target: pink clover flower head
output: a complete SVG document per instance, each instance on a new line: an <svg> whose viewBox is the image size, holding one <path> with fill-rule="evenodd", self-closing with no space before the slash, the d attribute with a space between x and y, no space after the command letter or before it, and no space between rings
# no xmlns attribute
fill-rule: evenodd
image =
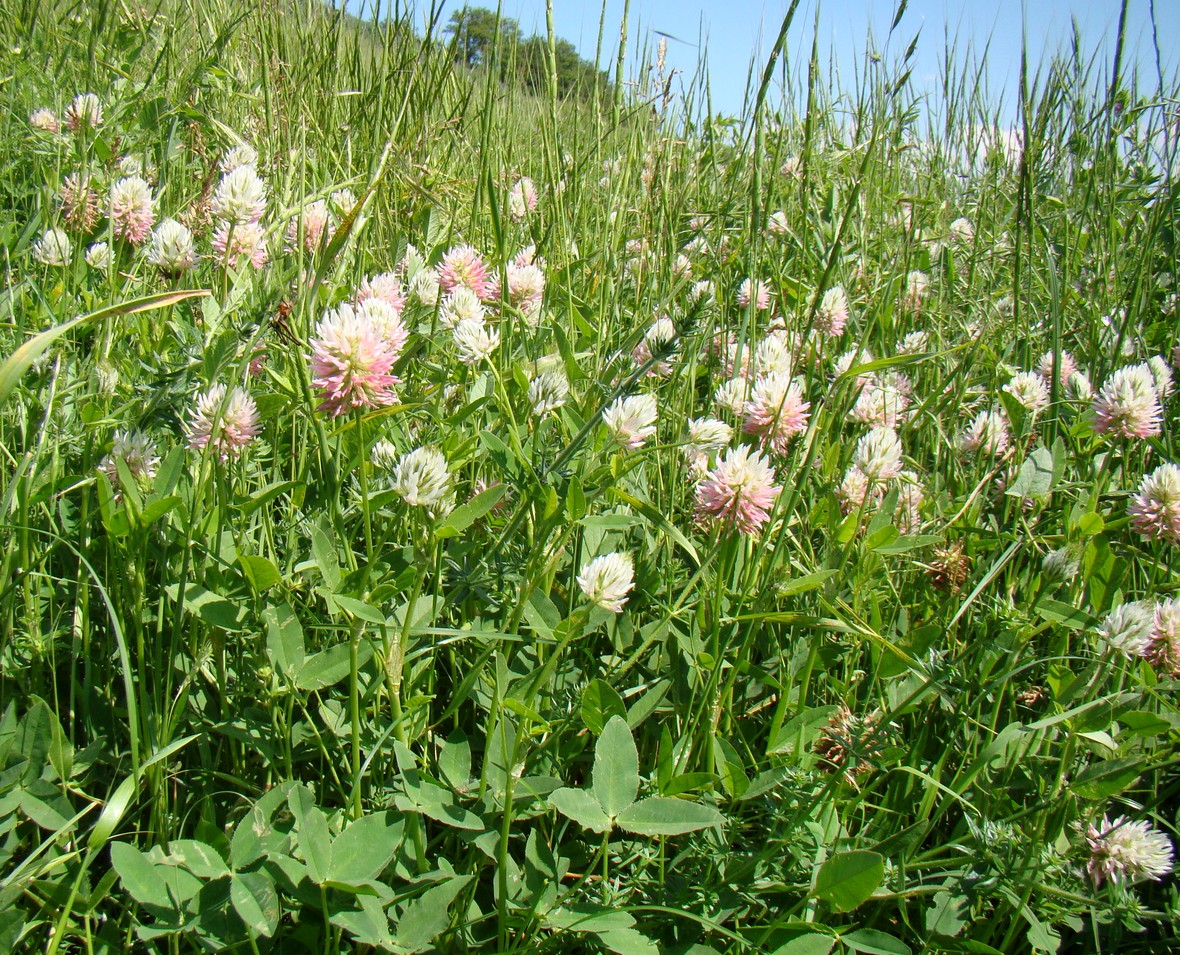
<svg viewBox="0 0 1180 955"><path fill-rule="evenodd" d="M991 411L982 411L969 424L960 438L960 447L965 453L972 454L978 453L990 457L999 457L1008 450L1010 439L1007 421L1002 413Z"/></svg>
<svg viewBox="0 0 1180 955"><path fill-rule="evenodd" d="M643 446L647 439L656 433L656 425L658 414L656 397L650 393L617 398L603 413L603 420L616 444L630 450L635 450Z"/></svg>
<svg viewBox="0 0 1180 955"><path fill-rule="evenodd" d="M99 218L98 196L91 186L90 178L80 173L74 173L64 180L60 194L60 199L64 224L69 229L85 233L91 232Z"/></svg>
<svg viewBox="0 0 1180 955"><path fill-rule="evenodd" d="M760 452L743 445L727 451L717 464L697 486L695 508L697 521L705 526L715 526L749 535L757 535L769 518L770 512L781 490L774 482L776 472Z"/></svg>
<svg viewBox="0 0 1180 955"><path fill-rule="evenodd" d="M240 225L258 221L265 212L267 199L267 186L259 177L253 165L240 165L224 175L213 196L211 210L215 217Z"/></svg>
<svg viewBox="0 0 1180 955"><path fill-rule="evenodd" d="M1144 652L1144 658L1155 667L1174 677L1180 676L1180 598L1164 599L1155 605L1154 624L1151 642Z"/></svg>
<svg viewBox="0 0 1180 955"><path fill-rule="evenodd" d="M1147 821L1132 821L1120 816L1111 821L1104 815L1100 824L1090 824L1085 832L1090 855L1086 869L1096 887L1108 880L1119 884L1136 882L1145 879L1158 880L1173 870L1173 846L1167 835L1154 829Z"/></svg>
<svg viewBox="0 0 1180 955"><path fill-rule="evenodd" d="M254 401L244 389L236 387L228 394L225 384L216 384L198 396L195 407L185 430L189 448L196 450L214 449L222 461L239 455L244 447L255 439L260 429L258 410Z"/></svg>
<svg viewBox="0 0 1180 955"><path fill-rule="evenodd" d="M769 290L765 283L748 277L742 282L737 295L737 302L740 307L745 308L753 302L756 310L761 311L769 308L770 299Z"/></svg>
<svg viewBox="0 0 1180 955"><path fill-rule="evenodd" d="M56 115L50 109L42 108L35 111L30 115L29 122L32 129L40 132L51 133L55 134L60 132L61 124Z"/></svg>
<svg viewBox="0 0 1180 955"><path fill-rule="evenodd" d="M460 285L472 290L480 300L488 301L493 298L490 285L487 265L477 251L470 244L452 248L446 253L437 269L439 288L448 293Z"/></svg>
<svg viewBox="0 0 1180 955"><path fill-rule="evenodd" d="M312 342L311 367L314 387L319 391L322 400L317 409L335 417L357 408L388 406L396 400L394 389L399 380L390 373L397 356L369 314L356 312L346 304L337 309L328 311L318 324Z"/></svg>
<svg viewBox="0 0 1180 955"><path fill-rule="evenodd" d="M1061 351L1057 360L1060 384L1064 388L1068 386L1071 376L1079 371L1076 361L1069 352ZM1050 383L1053 375L1054 359L1054 352L1046 352L1040 359L1037 370L1046 384Z"/></svg>
<svg viewBox="0 0 1180 955"><path fill-rule="evenodd" d="M241 259L247 259L256 270L264 267L268 262L269 254L266 244L265 232L260 224L256 221L237 223L222 221L215 232L212 242L212 248L217 258L227 265L237 267Z"/></svg>
<svg viewBox="0 0 1180 955"><path fill-rule="evenodd" d="M85 129L93 129L101 125L103 118L102 105L95 93L83 93L76 96L67 109L65 114L66 124L70 131L76 133Z"/></svg>
<svg viewBox="0 0 1180 955"><path fill-rule="evenodd" d="M326 233L330 233L332 228L331 216L327 204L324 200L317 200L304 208L301 214L295 216L289 221L285 238L288 251L294 252L299 246L301 235L304 250L309 254L315 253L320 247Z"/></svg>
<svg viewBox="0 0 1180 955"><path fill-rule="evenodd" d="M141 245L147 240L155 219L151 190L149 185L141 176L127 176L117 181L112 187L110 202L110 216L114 236L126 238L132 245Z"/></svg>
<svg viewBox="0 0 1180 955"><path fill-rule="evenodd" d="M817 307L814 326L817 331L826 337L835 337L841 335L849 318L849 308L847 298L843 286L836 286L825 291Z"/></svg>
<svg viewBox="0 0 1180 955"><path fill-rule="evenodd" d="M509 208L510 214L514 220L523 220L530 212L535 211L538 201L538 194L535 185L529 177L521 177L514 185L510 191L509 198Z"/></svg>
<svg viewBox="0 0 1180 955"><path fill-rule="evenodd" d="M1092 403L1094 418L1094 430L1098 433L1127 438L1144 438L1159 435L1162 412L1153 374L1147 363L1120 368L1111 374Z"/></svg>
<svg viewBox="0 0 1180 955"><path fill-rule="evenodd" d="M595 558L584 565L577 579L580 588L589 601L595 606L612 613L621 613L634 586L634 566L630 556L623 553L609 553Z"/></svg>
<svg viewBox="0 0 1180 955"><path fill-rule="evenodd" d="M363 280L356 294L356 302L360 304L371 298L379 299L388 303L399 315L404 310L406 301L406 294L399 276L396 272L383 272Z"/></svg>
<svg viewBox="0 0 1180 955"><path fill-rule="evenodd" d="M849 467L835 493L841 507L842 512L846 514L858 510L881 500L884 495L884 484L870 479L858 466L853 465Z"/></svg>
<svg viewBox="0 0 1180 955"><path fill-rule="evenodd" d="M1180 467L1172 463L1164 463L1143 478L1136 493L1128 505L1128 514L1132 526L1143 539L1168 541L1174 544L1180 544Z"/></svg>
<svg viewBox="0 0 1180 955"><path fill-rule="evenodd" d="M806 430L809 419L809 402L804 401L800 384L786 373L779 372L760 377L755 383L751 396L744 409L745 419L743 429L745 433L759 436L765 444L770 446L781 455L787 455L791 438Z"/></svg>

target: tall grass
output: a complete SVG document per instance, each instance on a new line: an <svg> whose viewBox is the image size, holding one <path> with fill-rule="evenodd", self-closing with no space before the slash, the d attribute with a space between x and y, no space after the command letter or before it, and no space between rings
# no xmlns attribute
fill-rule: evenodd
<svg viewBox="0 0 1180 955"><path fill-rule="evenodd" d="M1098 60L1080 36L1050 61L1023 64L1015 128L986 93L987 57L948 41L939 93L922 94L911 76L918 37L901 7L878 55L844 74L818 47L791 50L792 4L767 63L754 63L741 118L718 117L703 77L668 76L629 19L601 27L600 67L613 60L613 96L561 99L549 16L550 88L539 97L458 67L438 9L360 21L312 2L97 3L18 4L3 19L3 343L0 389L4 550L0 563L0 936L12 950L826 952L1169 951L1178 900L1164 844L1177 827L1178 500L1154 523L1135 517L1147 476L1178 460L1169 366L1176 345L1175 77L1141 90L1123 63ZM398 351L396 394L329 416L316 354L331 316L393 271L408 340ZM213 248L225 157L248 143L267 189L264 268ZM764 453L778 492L753 534L710 518L702 483L740 448ZM114 183L139 174L151 185L155 223L179 217L195 236L195 268L157 267L108 207ZM499 346L464 363L446 300L448 253L465 244L481 253L493 286L479 312ZM195 447L197 397L217 385L244 389L258 409L258 436L229 453ZM1143 402L1159 404L1159 425L1127 437L1104 425L1096 395L1114 372L1148 361ZM766 435L751 406L776 373L808 404L793 437ZM442 452L451 490L418 507L400 463L418 447ZM617 399L654 395L657 431L632 449L607 426ZM611 553L634 561L620 611L586 582L592 560ZM102 122L56 133L30 126L38 108L61 117L87 91L102 103ZM69 176L94 185L98 213L81 225L59 198ZM569 381L563 405L539 415L529 386L546 371ZM526 259L546 278L539 312L511 300ZM718 447L692 447L689 422L707 416L731 427ZM209 404L203 426L215 434L238 414L227 400ZM865 441L895 436L903 457L884 461ZM1003 433L971 427L988 410ZM781 427L788 399L763 414Z"/></svg>

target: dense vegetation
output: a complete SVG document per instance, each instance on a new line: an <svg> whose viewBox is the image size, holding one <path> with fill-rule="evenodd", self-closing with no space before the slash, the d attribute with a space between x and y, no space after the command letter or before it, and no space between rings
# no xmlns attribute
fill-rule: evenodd
<svg viewBox="0 0 1180 955"><path fill-rule="evenodd" d="M1001 123L978 72L950 54L940 96L922 98L911 81L917 27L904 16L847 88L784 45L793 8L739 118L718 120L702 83L624 47L606 85L596 66L567 85L558 37L471 47L473 18L359 22L309 2L33 2L5 9L3 47L0 472L0 949L33 951L553 951L647 953L1165 952L1176 946L1180 626L1176 193L1177 82L1141 90L1122 64L1089 58L1080 37L1066 56L1024 70L1016 126Z"/></svg>
<svg viewBox="0 0 1180 955"><path fill-rule="evenodd" d="M548 39L538 35L523 39L518 21L508 17L499 17L490 9L475 7L454 11L443 33L454 37L454 61L471 69L497 64L496 74L501 82L515 81L524 89L538 94L546 91L550 76ZM612 94L609 77L581 57L570 41L556 37L553 46L553 70L559 95L565 97L571 94L584 99L595 93L606 96Z"/></svg>

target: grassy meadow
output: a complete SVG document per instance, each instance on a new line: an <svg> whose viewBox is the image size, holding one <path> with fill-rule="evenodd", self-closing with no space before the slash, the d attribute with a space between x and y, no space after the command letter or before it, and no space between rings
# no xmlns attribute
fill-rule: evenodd
<svg viewBox="0 0 1180 955"><path fill-rule="evenodd" d="M309 0L8 0L0 26L0 255L0 950L57 953L303 952L738 953L1165 953L1180 947L1173 844L1180 819L1180 419L1176 168L1180 84L1163 74L1152 84L1081 35L1021 72L1015 124L987 97L986 60L950 47L937 94L914 80L914 43L939 43L900 9L876 56L836 69L816 46L787 45L792 5L769 61L752 63L742 115L718 116L703 77L675 74L633 24L603 23L599 68L565 91L551 25L541 89L511 82L514 45L495 41L478 69L457 65L456 36L424 9L363 23Z"/></svg>

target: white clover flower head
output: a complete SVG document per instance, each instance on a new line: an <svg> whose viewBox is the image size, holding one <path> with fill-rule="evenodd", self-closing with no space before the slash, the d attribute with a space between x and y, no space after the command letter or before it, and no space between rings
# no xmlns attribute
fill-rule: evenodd
<svg viewBox="0 0 1180 955"><path fill-rule="evenodd" d="M891 428L877 427L860 439L853 457L853 465L871 480L884 480L898 476L902 469L902 448L898 436Z"/></svg>
<svg viewBox="0 0 1180 955"><path fill-rule="evenodd" d="M558 369L544 371L531 380L528 389L528 399L534 416L540 417L563 406L569 394L569 382L564 372Z"/></svg>
<svg viewBox="0 0 1180 955"><path fill-rule="evenodd" d="M240 225L258 221L265 212L267 199L267 188L252 165L242 165L235 168L224 176L213 196L211 210L215 217Z"/></svg>
<svg viewBox="0 0 1180 955"><path fill-rule="evenodd" d="M48 227L37 241L33 244L32 253L35 259L45 265L53 267L64 267L69 263L72 252L71 240L63 230Z"/></svg>
<svg viewBox="0 0 1180 955"><path fill-rule="evenodd" d="M974 227L970 220L965 217L961 217L954 220L950 225L949 230L949 234L952 241L958 243L968 243L973 240L975 233Z"/></svg>
<svg viewBox="0 0 1180 955"><path fill-rule="evenodd" d="M535 185L529 177L520 177L509 192L509 211L512 218L519 220L524 219L530 212L535 210L538 202L538 193Z"/></svg>
<svg viewBox="0 0 1180 955"><path fill-rule="evenodd" d="M420 268L411 278L408 291L410 296L414 297L423 305L427 307L434 307L438 302L440 288L437 275L432 269Z"/></svg>
<svg viewBox="0 0 1180 955"><path fill-rule="evenodd" d="M836 358L833 363L833 372L837 378L849 372L854 366L866 364L874 361L874 355L866 348L853 348L845 352Z"/></svg>
<svg viewBox="0 0 1180 955"><path fill-rule="evenodd" d="M860 394L849 416L852 420L873 426L895 428L905 421L910 399L896 387L884 384L867 386Z"/></svg>
<svg viewBox="0 0 1180 955"><path fill-rule="evenodd" d="M612 613L621 613L627 601L628 595L634 588L634 569L631 556L621 553L609 553L595 558L586 564L577 578L580 588L589 601L595 606Z"/></svg>
<svg viewBox="0 0 1180 955"><path fill-rule="evenodd" d="M635 450L643 446L647 439L656 433L656 424L658 415L656 397L650 393L617 398L603 413L603 420L615 443L624 448Z"/></svg>
<svg viewBox="0 0 1180 955"><path fill-rule="evenodd" d="M842 334L849 318L850 311L846 294L842 286L838 285L825 291L822 296L816 310L815 321L815 329L822 335L826 337L836 337Z"/></svg>
<svg viewBox="0 0 1180 955"><path fill-rule="evenodd" d="M468 365L473 365L490 357L499 345L500 337L498 330L490 327L480 318L464 318L455 325L452 333L458 356L461 362Z"/></svg>
<svg viewBox="0 0 1180 955"><path fill-rule="evenodd" d="M693 284L689 291L689 297L691 301L707 304L715 304L715 300L714 287L712 282L708 280L703 280Z"/></svg>
<svg viewBox="0 0 1180 955"><path fill-rule="evenodd" d="M373 466L380 471L387 471L392 472L395 468L399 457L396 447L392 442L383 439L376 442L370 452L370 460Z"/></svg>
<svg viewBox="0 0 1180 955"><path fill-rule="evenodd" d="M701 417L689 421L687 438L682 450L683 456L689 467L694 480L701 480L707 477L711 465L716 454L733 439L733 427L719 419Z"/></svg>
<svg viewBox="0 0 1180 955"><path fill-rule="evenodd" d="M652 349L665 347L675 341L677 336L675 324L668 317L658 317L645 333L645 340Z"/></svg>
<svg viewBox="0 0 1180 955"><path fill-rule="evenodd" d="M714 418L700 417L688 421L688 447L695 453L705 453L718 450L727 446L733 438L733 427L727 423Z"/></svg>
<svg viewBox="0 0 1180 955"><path fill-rule="evenodd" d="M923 353L929 351L929 336L926 330L917 330L907 334L897 346L897 354L902 355L911 355Z"/></svg>
<svg viewBox="0 0 1180 955"><path fill-rule="evenodd" d="M103 122L103 113L101 103L96 94L87 92L77 95L72 101L65 114L67 125L71 131L76 132L85 129L92 129L98 127Z"/></svg>
<svg viewBox="0 0 1180 955"><path fill-rule="evenodd" d="M259 157L256 148L244 142L230 147L223 155L219 162L219 169L223 175L228 174L241 167L247 166L256 167Z"/></svg>
<svg viewBox="0 0 1180 955"><path fill-rule="evenodd" d="M36 109L30 116L29 121L31 128L39 132L52 133L59 133L61 124L54 112L46 108Z"/></svg>
<svg viewBox="0 0 1180 955"><path fill-rule="evenodd" d="M1076 577L1080 568L1081 551L1077 546L1068 545L1046 552L1042 562L1042 570L1046 577L1057 580L1070 580Z"/></svg>
<svg viewBox="0 0 1180 955"><path fill-rule="evenodd" d="M1128 657L1140 657L1151 644L1154 629L1154 608L1143 602L1137 601L1120 604L1110 612L1103 621L1099 629L1099 634L1106 645Z"/></svg>
<svg viewBox="0 0 1180 955"><path fill-rule="evenodd" d="M453 329L461 322L465 320L473 320L482 323L486 315L486 308L475 292L465 286L460 285L447 293L439 309L439 321L442 326L448 329Z"/></svg>
<svg viewBox="0 0 1180 955"><path fill-rule="evenodd" d="M89 247L86 253L85 260L90 267L100 271L105 271L109 268L112 261L112 255L108 243L100 241L93 244Z"/></svg>
<svg viewBox="0 0 1180 955"><path fill-rule="evenodd" d="M333 191L330 196L330 203L336 214L342 218L346 218L351 215L357 204L357 198L353 192L347 188Z"/></svg>
<svg viewBox="0 0 1180 955"><path fill-rule="evenodd" d="M394 491L409 505L423 507L428 509L437 507L446 501L451 492L451 477L445 457L436 448L420 447L402 455L395 468L392 485Z"/></svg>
<svg viewBox="0 0 1180 955"><path fill-rule="evenodd" d="M131 177L142 177L144 174L144 164L141 158L135 155L126 155L121 158L118 164L119 171L122 176Z"/></svg>
<svg viewBox="0 0 1180 955"><path fill-rule="evenodd" d="M966 453L971 454L977 453L991 457L1000 457L1008 448L1010 439L1007 420L1001 412L982 411L971 421L960 438L960 449Z"/></svg>
<svg viewBox="0 0 1180 955"><path fill-rule="evenodd" d="M1131 821L1121 816L1111 821L1104 814L1101 823L1087 826L1086 837L1090 853L1087 870L1096 887L1108 880L1117 883L1131 883L1145 879L1158 880L1173 870L1173 845L1165 834L1154 829L1144 820Z"/></svg>
<svg viewBox="0 0 1180 955"><path fill-rule="evenodd" d="M1073 400L1082 402L1089 401L1093 398L1093 389L1090 379L1085 372L1078 370L1070 375L1065 384L1066 396Z"/></svg>
<svg viewBox="0 0 1180 955"><path fill-rule="evenodd" d="M780 237L788 235L790 230L789 221L785 213L780 210L771 214L767 222L766 231L769 235L779 236Z"/></svg>
<svg viewBox="0 0 1180 955"><path fill-rule="evenodd" d="M744 415L751 388L749 381L743 377L734 377L722 383L716 390L714 400L719 407L739 417Z"/></svg>
<svg viewBox="0 0 1180 955"><path fill-rule="evenodd" d="M1034 416L1049 405L1049 393L1043 378L1037 372L1019 372L1013 376L1003 389L1014 397L1019 404Z"/></svg>
<svg viewBox="0 0 1180 955"><path fill-rule="evenodd" d="M793 371L793 362L790 343L784 335L778 334L770 334L760 343L755 353L754 364L760 376L780 375L790 377Z"/></svg>
<svg viewBox="0 0 1180 955"><path fill-rule="evenodd" d="M149 436L141 432L120 430L116 432L110 453L100 463L99 468L111 481L114 485L118 486L118 471L116 461L122 460L131 474L138 482L145 483L150 482L156 475L159 459L152 441Z"/></svg>
<svg viewBox="0 0 1180 955"><path fill-rule="evenodd" d="M506 268L508 299L511 304L521 309L530 325L535 325L539 316L546 282L544 273L540 265L531 262L524 264L509 262Z"/></svg>
<svg viewBox="0 0 1180 955"><path fill-rule="evenodd" d="M1161 403L1172 394L1174 387L1172 370L1165 358L1157 355L1150 358L1147 364L1153 376L1157 393Z"/></svg>
<svg viewBox="0 0 1180 955"><path fill-rule="evenodd" d="M190 269L196 264L197 258L192 234L188 228L175 219L167 218L161 222L153 232L147 252L147 261L167 273L178 273Z"/></svg>

